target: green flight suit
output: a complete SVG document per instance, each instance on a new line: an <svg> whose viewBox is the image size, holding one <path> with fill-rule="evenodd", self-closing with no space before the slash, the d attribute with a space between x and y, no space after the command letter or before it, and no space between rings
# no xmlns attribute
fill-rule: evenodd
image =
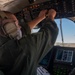
<svg viewBox="0 0 75 75"><path fill-rule="evenodd" d="M51 19L47 19L43 24L43 25L39 31L39 32L31 34L30 28L29 28L27 24L23 24L22 27L23 36L20 40L16 40L12 39L8 40L1 45L0 48L0 70L2 70L3 71L5 75L36 75L37 72L36 72L38 64L42 59L50 50L53 46L56 40L58 32L58 28L55 22L50 20Z"/></svg>

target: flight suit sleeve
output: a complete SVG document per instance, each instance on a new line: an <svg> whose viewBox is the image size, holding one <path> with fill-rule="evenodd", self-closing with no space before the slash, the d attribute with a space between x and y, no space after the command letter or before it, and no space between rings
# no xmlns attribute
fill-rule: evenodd
<svg viewBox="0 0 75 75"><path fill-rule="evenodd" d="M24 36L27 35L31 34L31 30L26 21L25 22L21 22L22 29L21 27L21 29Z"/></svg>
<svg viewBox="0 0 75 75"><path fill-rule="evenodd" d="M36 45L37 48L37 52L36 50L37 54L36 56L38 56L38 61L41 61L44 56L48 53L53 46L56 40L58 33L58 28L55 22L49 19L45 20L45 21L43 26L38 33L36 33L32 34L34 41L35 39L35 43L37 46Z"/></svg>

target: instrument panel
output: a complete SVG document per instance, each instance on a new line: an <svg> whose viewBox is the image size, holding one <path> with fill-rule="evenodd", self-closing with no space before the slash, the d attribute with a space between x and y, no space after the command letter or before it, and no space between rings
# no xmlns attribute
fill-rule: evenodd
<svg viewBox="0 0 75 75"><path fill-rule="evenodd" d="M58 61L62 62L65 62L72 63L73 55L73 51L69 50L64 50L60 49L62 50L58 50L56 56L55 61L60 62Z"/></svg>
<svg viewBox="0 0 75 75"><path fill-rule="evenodd" d="M69 75L69 74L73 69L75 66L75 59L74 61L75 55L75 48L69 47L68 47L54 46L50 52L46 55L40 63L40 65L41 65L47 69L52 75Z"/></svg>
<svg viewBox="0 0 75 75"><path fill-rule="evenodd" d="M53 75L69 75L69 74L75 66L75 59L74 61L75 53L75 48L67 47L56 47L56 52L54 60L54 61L53 65L54 63L53 68Z"/></svg>

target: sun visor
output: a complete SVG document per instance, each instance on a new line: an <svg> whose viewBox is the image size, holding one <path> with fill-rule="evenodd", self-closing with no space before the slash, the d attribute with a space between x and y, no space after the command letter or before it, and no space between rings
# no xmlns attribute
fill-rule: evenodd
<svg viewBox="0 0 75 75"><path fill-rule="evenodd" d="M69 17L67 18L75 23L75 17Z"/></svg>

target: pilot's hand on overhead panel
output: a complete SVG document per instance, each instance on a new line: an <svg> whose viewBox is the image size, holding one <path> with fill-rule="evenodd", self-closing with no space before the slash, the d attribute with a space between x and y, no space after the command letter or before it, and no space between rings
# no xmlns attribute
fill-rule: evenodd
<svg viewBox="0 0 75 75"><path fill-rule="evenodd" d="M30 28L31 29L35 28L36 24L37 25L46 18L47 15L49 19L50 17L51 20L55 20L54 19L56 15L56 11L54 9L50 9L48 12L48 10L44 10L40 11L40 12L38 16L38 17L33 20L29 22L28 23L28 24Z"/></svg>
<svg viewBox="0 0 75 75"><path fill-rule="evenodd" d="M41 20L45 19L46 17L47 10L44 10L40 11L40 12L38 16Z"/></svg>
<svg viewBox="0 0 75 75"><path fill-rule="evenodd" d="M48 12L48 14L46 16L52 20L54 20L54 19L56 15L56 11L54 9L50 9Z"/></svg>

